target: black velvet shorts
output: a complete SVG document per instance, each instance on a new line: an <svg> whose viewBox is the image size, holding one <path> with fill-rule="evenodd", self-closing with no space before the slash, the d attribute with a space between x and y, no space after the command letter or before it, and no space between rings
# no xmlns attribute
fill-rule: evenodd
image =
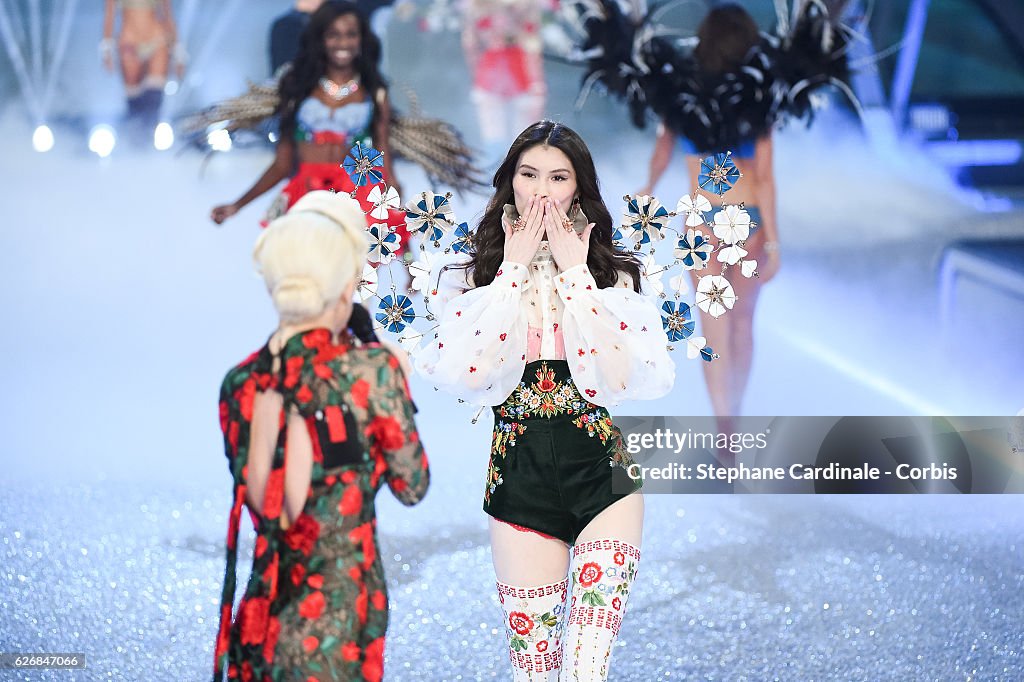
<svg viewBox="0 0 1024 682"><path fill-rule="evenodd" d="M504 403L493 408L495 422L483 510L497 519L555 537L572 545L589 522L610 505L640 488L641 482L630 479L625 470L633 461L625 447L620 430L614 425L606 409L591 403L581 396L571 380L567 362L563 360L541 360L527 364L522 382Z"/></svg>

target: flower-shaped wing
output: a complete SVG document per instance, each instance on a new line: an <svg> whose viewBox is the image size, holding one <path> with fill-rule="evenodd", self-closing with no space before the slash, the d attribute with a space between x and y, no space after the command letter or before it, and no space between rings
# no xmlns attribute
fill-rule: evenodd
<svg viewBox="0 0 1024 682"><path fill-rule="evenodd" d="M669 341L674 342L686 339L691 336L694 330L695 322L692 317L690 307L685 303L668 300L662 306L662 314L663 328Z"/></svg>
<svg viewBox="0 0 1024 682"><path fill-rule="evenodd" d="M677 298L690 292L689 291L688 275L681 273L669 279L669 286L675 293Z"/></svg>
<svg viewBox="0 0 1024 682"><path fill-rule="evenodd" d="M440 195L429 192L421 192L418 199L406 203L406 224L410 232L419 232L427 239L436 243L443 235L445 231L454 227L455 215L449 202L451 193Z"/></svg>
<svg viewBox="0 0 1024 682"><path fill-rule="evenodd" d="M680 260L684 268L688 270L695 269L703 269L708 261L713 250L713 246L706 236L701 230L687 229L686 234L680 238L674 251L675 257Z"/></svg>
<svg viewBox="0 0 1024 682"><path fill-rule="evenodd" d="M425 291L429 284L431 271L438 256L437 252L433 252L424 250L420 254L420 258L409 265L408 269L413 281L409 284L410 290L417 291Z"/></svg>
<svg viewBox="0 0 1024 682"><path fill-rule="evenodd" d="M706 347L706 338L702 336L692 336L687 339L687 357L690 359L694 359L701 355L701 351Z"/></svg>
<svg viewBox="0 0 1024 682"><path fill-rule="evenodd" d="M370 299L377 294L378 282L378 274L376 268L367 263L364 267L358 283L354 298L358 302L362 303Z"/></svg>
<svg viewBox="0 0 1024 682"><path fill-rule="evenodd" d="M718 252L717 259L720 262L730 265L734 265L747 255L748 252L737 244L733 244L722 249Z"/></svg>
<svg viewBox="0 0 1024 682"><path fill-rule="evenodd" d="M716 318L720 316L735 305L736 299L735 293L730 283L723 277L719 275L705 275L698 281L695 299L697 304L700 309Z"/></svg>
<svg viewBox="0 0 1024 682"><path fill-rule="evenodd" d="M375 223L368 228L369 242L368 260L372 263L387 263L391 261L400 244L400 237L385 223Z"/></svg>
<svg viewBox="0 0 1024 682"><path fill-rule="evenodd" d="M731 154L727 152L713 155L702 159L698 179L698 184L701 189L721 196L732 187L741 176L739 171L731 159Z"/></svg>
<svg viewBox="0 0 1024 682"><path fill-rule="evenodd" d="M655 260L654 255L646 254L641 259L641 278L647 292L656 294L660 296L664 293L664 285L661 280L665 268L661 267Z"/></svg>
<svg viewBox="0 0 1024 682"><path fill-rule="evenodd" d="M369 184L377 184L383 181L383 174L379 169L383 168L383 153L371 147L365 149L358 141L349 152L342 164L343 168L347 173L355 186L360 187Z"/></svg>
<svg viewBox="0 0 1024 682"><path fill-rule="evenodd" d="M634 197L626 195L626 208L623 216L620 235L634 243L634 248L638 248L653 242L659 241L664 238L663 230L665 225L670 221L673 215L653 197L645 195Z"/></svg>
<svg viewBox="0 0 1024 682"><path fill-rule="evenodd" d="M693 196L689 195L685 195L678 201L676 209L676 214L682 214L686 216L685 223L687 227L694 227L705 223L704 214L712 210L712 205L708 199L703 195L695 192Z"/></svg>
<svg viewBox="0 0 1024 682"><path fill-rule="evenodd" d="M388 331L394 333L400 332L415 319L415 312L411 301L407 296L399 294L394 296L390 294L381 299L375 319Z"/></svg>
<svg viewBox="0 0 1024 682"><path fill-rule="evenodd" d="M741 272L743 276L749 278L757 275L757 260L748 259L741 262Z"/></svg>
<svg viewBox="0 0 1024 682"><path fill-rule="evenodd" d="M388 213L389 209L397 209L400 205L400 199L397 191L393 187L387 186L375 185L370 191L367 196L367 201L373 206L369 214L374 218L380 220L385 220L389 217Z"/></svg>
<svg viewBox="0 0 1024 682"><path fill-rule="evenodd" d="M728 244L734 244L749 237L751 224L750 217L747 211L735 205L728 205L714 215L714 230L715 237Z"/></svg>
<svg viewBox="0 0 1024 682"><path fill-rule="evenodd" d="M462 253L468 251L472 245L472 235L467 223L463 222L456 227L454 231L454 240L450 247L457 253Z"/></svg>

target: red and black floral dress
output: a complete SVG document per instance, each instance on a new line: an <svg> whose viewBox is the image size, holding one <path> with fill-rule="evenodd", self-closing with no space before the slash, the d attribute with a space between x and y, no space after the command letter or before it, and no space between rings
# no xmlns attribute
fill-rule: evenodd
<svg viewBox="0 0 1024 682"><path fill-rule="evenodd" d="M381 680L383 673L384 638L388 620L388 600L376 537L375 494L385 482L400 501L410 506L423 498L429 483L428 464L413 419L414 409L399 362L388 350L374 343L355 347L347 338L336 344L327 329L316 329L291 336L276 358L266 346L227 373L221 389L220 418L235 488L227 539L227 564L215 658L214 680L220 680L226 667L229 680ZM251 429L257 392L276 391L283 398L276 441L261 510L248 509L257 534L250 581L233 620L232 615L240 520L246 495ZM283 516L288 414L298 415L307 427L313 451L311 485L302 513L285 530Z"/></svg>

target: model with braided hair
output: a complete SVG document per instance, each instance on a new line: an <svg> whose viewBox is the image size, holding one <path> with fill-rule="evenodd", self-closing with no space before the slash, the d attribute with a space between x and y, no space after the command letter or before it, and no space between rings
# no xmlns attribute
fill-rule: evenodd
<svg viewBox="0 0 1024 682"><path fill-rule="evenodd" d="M349 151L357 142L366 147L373 147L383 153L385 180L400 191L393 171L390 144L391 107L384 78L379 71L380 43L354 3L331 0L323 4L313 15L303 36L300 49L292 65L279 82L276 112L280 118L280 134L273 163L249 190L233 203L217 206L211 212L211 219L219 225L284 179L291 177L281 196L271 208L264 222L281 214L309 190L326 189L347 193L355 190L357 199L363 204L371 186L356 187L340 165ZM404 236L404 213L393 210L387 222Z"/></svg>

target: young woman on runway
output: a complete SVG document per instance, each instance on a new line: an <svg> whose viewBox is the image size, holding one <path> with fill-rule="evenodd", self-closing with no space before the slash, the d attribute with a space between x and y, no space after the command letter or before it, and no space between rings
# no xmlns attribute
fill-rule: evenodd
<svg viewBox="0 0 1024 682"><path fill-rule="evenodd" d="M362 335L371 330L352 319L352 294L366 261L365 217L355 201L343 195L315 191L302 198L287 215L274 221L259 238L253 255L280 317L279 328L261 349L227 373L221 388L220 416L234 489L227 541L227 563L213 678L219 682L226 668L228 680L382 680L384 640L388 619L387 591L377 546L375 496L385 482L400 501L410 506L423 498L429 483L428 463L413 420L414 409L399 359L380 344L359 342L345 327L356 327ZM235 618L231 618L242 507L247 506L256 531L252 571Z"/></svg>
<svg viewBox="0 0 1024 682"><path fill-rule="evenodd" d="M515 680L568 680L604 680L609 661L639 561L643 513L639 484L624 473L631 460L606 408L626 400L661 397L672 388L674 372L656 305L639 294L640 268L632 256L615 250L612 243L612 219L601 197L591 154L579 136L564 125L542 120L519 134L493 178L494 192L473 238L473 254L440 268L427 302L439 321L434 341L414 357L417 367L429 381L471 402L492 406L495 423L483 506L490 519L492 551Z"/></svg>
<svg viewBox="0 0 1024 682"><path fill-rule="evenodd" d="M179 78L183 75L187 56L181 44L177 43L176 29L170 0L105 0L103 39L100 44L101 57L106 70L113 71L115 64L115 51L119 61L127 98L128 117L148 126L150 136L158 122L164 91L172 60L176 62ZM116 39L114 33L117 9L120 9L120 31Z"/></svg>
<svg viewBox="0 0 1024 682"><path fill-rule="evenodd" d="M771 128L763 126L758 135L734 137L716 130L717 138L705 134L694 140L662 123L659 127L651 162L648 184L637 193L653 195L655 187L667 168L677 144L683 152L692 187L697 189L701 159L713 154L731 152L733 161L742 174L742 179L729 192L729 204L743 204L758 229L746 240L744 248L758 264L758 278L730 277L738 301L730 313L717 318L701 310L701 329L709 344L723 356L724 361L702 363L713 409L722 432L731 433L734 416L741 414L742 401L749 378L754 347L753 324L759 288L776 274L779 266L779 254ZM712 9L698 27L699 41L693 55L702 71L698 77L703 83L722 79L722 75L740 70L752 48L761 41L760 33L752 17L739 5L728 4ZM712 259L704 270L690 270L694 282L704 274L721 274L721 264ZM720 199L716 195L696 189L715 204Z"/></svg>
<svg viewBox="0 0 1024 682"><path fill-rule="evenodd" d="M264 224L282 214L308 191L320 189L347 193L357 189L356 197L365 208L372 184L357 188L341 165L355 142L382 152L384 180L400 192L392 167L392 156L389 142L391 107L384 81L379 71L380 44L354 3L331 0L322 4L311 18L292 66L279 83L280 134L274 161L252 187L235 202L215 207L211 213L211 219L219 225L284 179L291 178L265 217ZM398 230L403 242L407 239L403 211L391 210L386 223Z"/></svg>

